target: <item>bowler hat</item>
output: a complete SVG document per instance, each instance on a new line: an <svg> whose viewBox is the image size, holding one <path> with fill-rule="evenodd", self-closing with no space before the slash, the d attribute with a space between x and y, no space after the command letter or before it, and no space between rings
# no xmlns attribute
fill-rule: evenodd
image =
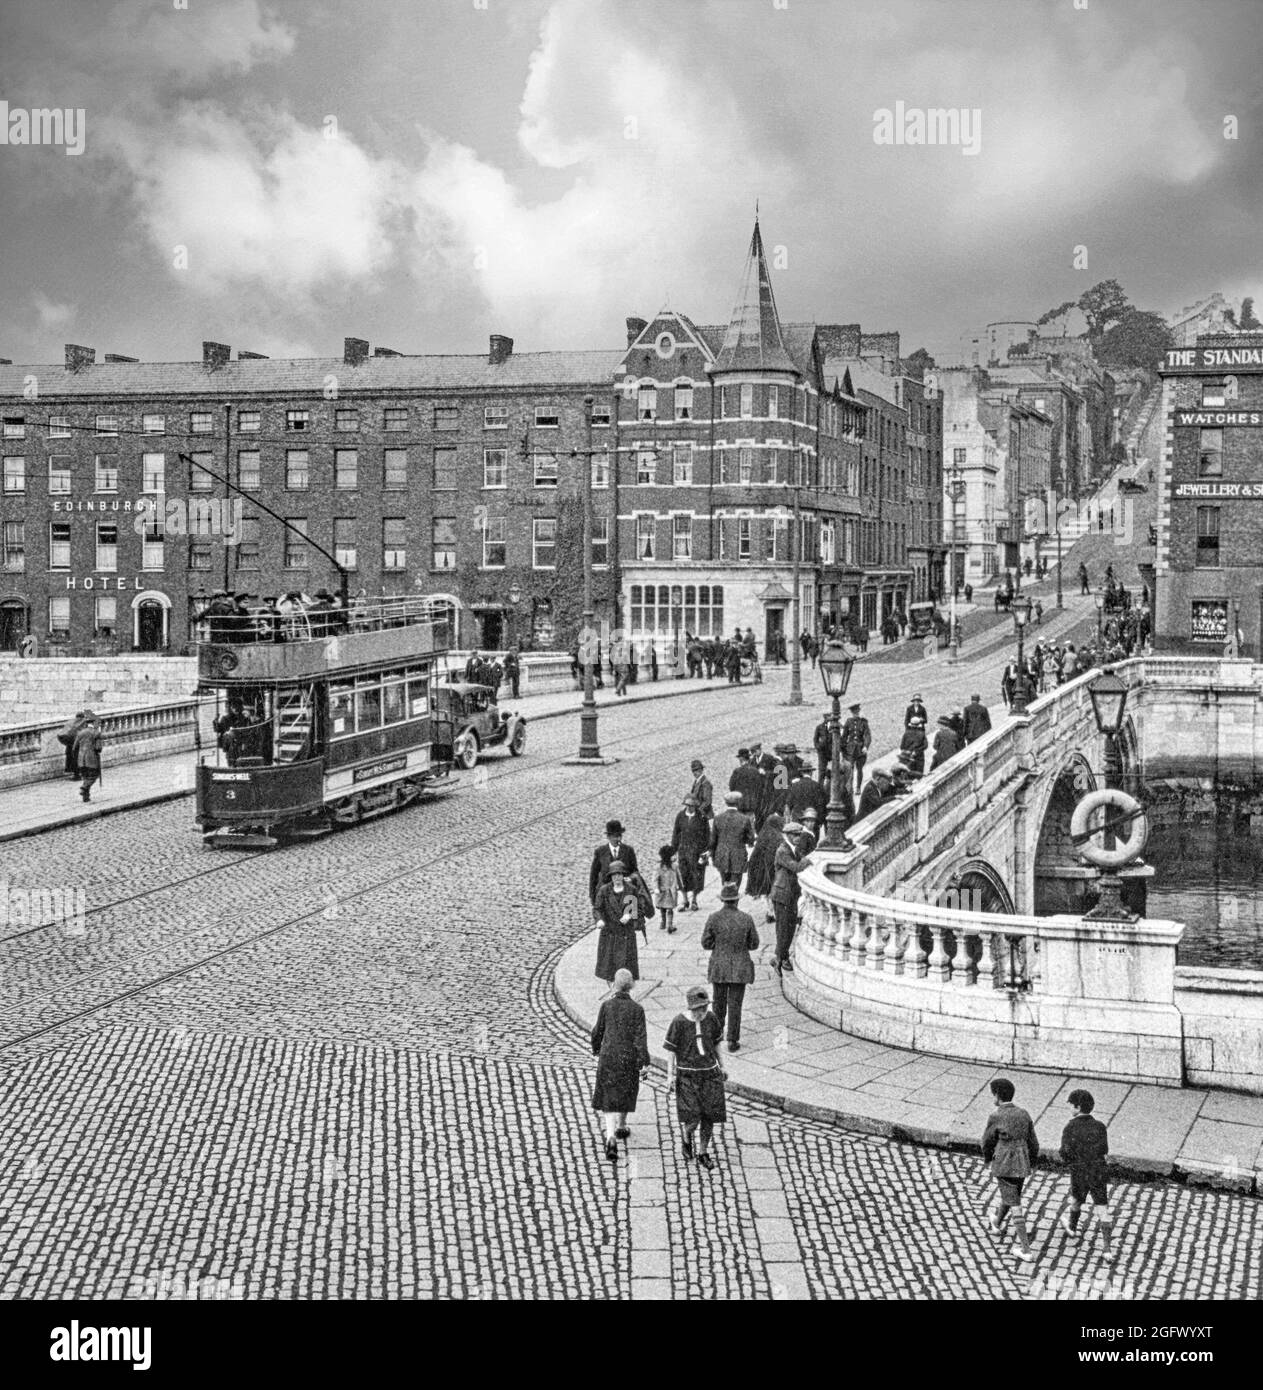
<svg viewBox="0 0 1263 1390"><path fill-rule="evenodd" d="M620 836L625 832L621 822L616 819L608 820L605 827L605 832L607 836L613 836L618 835Z"/></svg>
<svg viewBox="0 0 1263 1390"><path fill-rule="evenodd" d="M692 770L699 770L703 769L704 765L699 759L695 759L691 762L690 766Z"/></svg>
<svg viewBox="0 0 1263 1390"><path fill-rule="evenodd" d="M735 883L726 883L721 887L720 897L722 901L729 902L735 902L739 900L740 892L738 885Z"/></svg>

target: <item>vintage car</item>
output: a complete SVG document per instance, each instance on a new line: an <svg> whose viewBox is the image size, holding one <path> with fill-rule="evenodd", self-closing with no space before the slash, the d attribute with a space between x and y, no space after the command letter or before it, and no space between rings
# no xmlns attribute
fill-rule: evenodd
<svg viewBox="0 0 1263 1390"><path fill-rule="evenodd" d="M507 746L511 756L521 756L526 746L526 720L522 715L500 709L496 699L496 692L487 686L458 681L436 685L435 694L436 705L451 714L454 729L453 758L455 765L466 770L472 770L476 765L480 752L490 747Z"/></svg>

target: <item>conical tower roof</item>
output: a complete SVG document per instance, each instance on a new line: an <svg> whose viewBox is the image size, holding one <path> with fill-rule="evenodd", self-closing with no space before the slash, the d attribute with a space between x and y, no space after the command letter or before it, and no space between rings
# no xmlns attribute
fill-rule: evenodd
<svg viewBox="0 0 1263 1390"><path fill-rule="evenodd" d="M739 295L719 353L714 364L713 372L744 370L783 370L796 373L797 369L785 346L772 289L757 216Z"/></svg>

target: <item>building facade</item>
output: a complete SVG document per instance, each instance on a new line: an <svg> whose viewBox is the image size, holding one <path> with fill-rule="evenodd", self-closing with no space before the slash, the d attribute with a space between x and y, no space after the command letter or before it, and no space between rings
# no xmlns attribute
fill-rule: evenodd
<svg viewBox="0 0 1263 1390"><path fill-rule="evenodd" d="M0 364L4 428L0 649L69 653L189 650L195 617L220 590L260 599L346 587L350 596L425 594L451 604L461 646L567 647L581 624L584 468L590 469L593 506L592 556L596 620L645 640L753 629L760 642L792 632L796 586L800 628L880 620L941 585L941 404L919 381L902 375L897 334L861 335L858 325L780 324L757 223L735 309L728 326L699 326L676 310L628 320L625 346L608 351L515 353L512 338L492 334L488 353L412 357L348 337L341 358L280 361L206 342L201 363L143 363L68 344L64 366Z"/></svg>
<svg viewBox="0 0 1263 1390"><path fill-rule="evenodd" d="M1159 506L1155 562L1154 644L1163 651L1222 653L1230 643L1256 660L1263 649L1263 336L1252 333L1201 335L1194 344L1169 351L1162 372L1162 408L1166 433L1158 472Z"/></svg>

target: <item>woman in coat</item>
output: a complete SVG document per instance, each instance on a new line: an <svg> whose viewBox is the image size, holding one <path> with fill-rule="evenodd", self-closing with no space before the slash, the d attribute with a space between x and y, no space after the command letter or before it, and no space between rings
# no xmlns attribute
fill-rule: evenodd
<svg viewBox="0 0 1263 1390"><path fill-rule="evenodd" d="M615 860L606 869L595 902L597 925L600 929L595 975L612 984L619 969L628 969L633 980L639 979L636 934L641 928L641 909L636 891L625 876L623 863Z"/></svg>
<svg viewBox="0 0 1263 1390"><path fill-rule="evenodd" d="M685 901L680 911L698 911L698 894L704 889L705 869L703 858L708 852L710 827L707 819L700 810L696 797L689 795L684 798L684 808L677 816L674 824L671 844L676 854L680 885Z"/></svg>
<svg viewBox="0 0 1263 1390"><path fill-rule="evenodd" d="M904 733L900 745L900 758L911 774L918 777L924 774L925 758L927 743L923 718L913 715Z"/></svg>
<svg viewBox="0 0 1263 1390"><path fill-rule="evenodd" d="M770 892L773 883L775 852L782 839L783 816L773 813L768 816L759 832L747 869L746 892L752 898L766 897ZM769 903L766 915L767 921L775 920Z"/></svg>
<svg viewBox="0 0 1263 1390"><path fill-rule="evenodd" d="M603 1114L606 1158L617 1161L617 1140L628 1138L627 1114L636 1110L640 1080L650 1064L647 1042L646 1016L642 1007L629 995L634 981L630 970L618 969L613 980L614 993L602 1003L591 1037L592 1048L598 1059L592 1102L593 1108Z"/></svg>

